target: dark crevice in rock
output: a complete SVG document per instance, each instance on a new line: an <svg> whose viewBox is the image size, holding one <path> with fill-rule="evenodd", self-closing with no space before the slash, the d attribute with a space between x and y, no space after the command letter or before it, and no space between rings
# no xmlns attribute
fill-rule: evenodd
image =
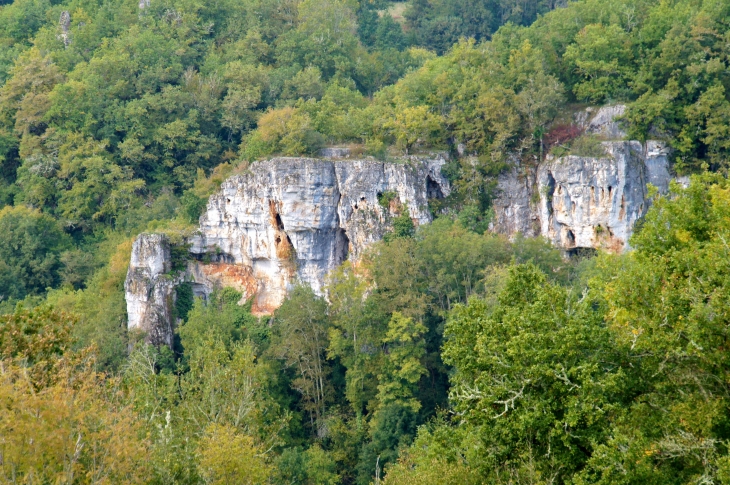
<svg viewBox="0 0 730 485"><path fill-rule="evenodd" d="M553 177L552 173L548 172L548 181L546 191L547 208L549 216L552 216L554 211L553 204L553 196L555 189L556 182L554 177Z"/></svg>
<svg viewBox="0 0 730 485"><path fill-rule="evenodd" d="M443 199L444 195L442 191L441 186L429 175L426 180L427 196L428 199Z"/></svg>
<svg viewBox="0 0 730 485"><path fill-rule="evenodd" d="M565 255L570 258L590 258L595 256L598 254L598 250L594 248L575 247L577 248L566 249Z"/></svg>
<svg viewBox="0 0 730 485"><path fill-rule="evenodd" d="M203 253L197 253L192 251L189 253L191 258L195 260L204 264L212 263L216 263L235 264L236 261L234 256L230 254L224 252L218 251L210 251Z"/></svg>
<svg viewBox="0 0 730 485"><path fill-rule="evenodd" d="M335 237L335 246L334 250L335 264L337 266L341 264L348 259L350 242L345 230L341 228L337 230Z"/></svg>
<svg viewBox="0 0 730 485"><path fill-rule="evenodd" d="M335 266L338 266L349 258L350 241L343 226L343 222L340 217L342 200L342 195L338 189L337 193L336 208L337 228L335 231L334 252L333 256ZM366 198L365 197L360 197L360 203L365 207ZM358 210L358 205L356 202L353 207Z"/></svg>
<svg viewBox="0 0 730 485"><path fill-rule="evenodd" d="M568 230L566 235L567 239L567 242L569 246L574 246L575 244L575 236L572 230Z"/></svg>
<svg viewBox="0 0 730 485"><path fill-rule="evenodd" d="M193 282L191 284L192 292L194 297L204 299L202 300L207 300L209 295L209 290L204 284Z"/></svg>

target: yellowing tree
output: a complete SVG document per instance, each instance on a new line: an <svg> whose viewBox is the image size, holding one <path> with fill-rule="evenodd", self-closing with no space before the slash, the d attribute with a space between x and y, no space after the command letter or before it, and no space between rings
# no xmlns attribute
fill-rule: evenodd
<svg viewBox="0 0 730 485"><path fill-rule="evenodd" d="M95 362L91 348L74 354L68 351L71 345L69 334L70 319L68 315L45 308L32 311L19 310L14 314L0 318L0 450L0 481L6 483L102 484L125 484L142 483L147 477L147 444L135 414L123 402L116 381L94 371Z"/></svg>
<svg viewBox="0 0 730 485"><path fill-rule="evenodd" d="M430 111L428 106L422 105L420 106L408 107L395 113L392 118L384 123L385 128L391 131L399 147L403 149L407 155L417 142L435 144L434 141L438 140L443 121L440 116L435 114Z"/></svg>
<svg viewBox="0 0 730 485"><path fill-rule="evenodd" d="M35 392L24 368L6 361L0 370L0 449L3 459L0 465L0 475L4 483L113 484L142 483L146 476L147 443L140 436L140 430L135 416L128 408L107 400L105 395L106 387L101 376L89 371L74 375L71 371L64 379L53 385Z"/></svg>
<svg viewBox="0 0 730 485"><path fill-rule="evenodd" d="M207 429L204 437L199 444L199 462L200 472L206 484L213 485L251 485L267 483L272 468L266 463L263 452L255 443L252 437L237 432L234 427L227 425L210 424Z"/></svg>
<svg viewBox="0 0 730 485"><path fill-rule="evenodd" d="M259 134L262 140L270 147L273 152L279 152L285 155L299 155L312 152L321 146L323 137L314 130L311 119L308 114L298 109L289 107L269 111L259 118Z"/></svg>

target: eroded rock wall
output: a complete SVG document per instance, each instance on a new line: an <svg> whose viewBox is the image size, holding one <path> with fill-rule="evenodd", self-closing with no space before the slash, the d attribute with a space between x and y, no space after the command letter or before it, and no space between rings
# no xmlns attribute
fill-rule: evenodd
<svg viewBox="0 0 730 485"><path fill-rule="evenodd" d="M183 274L172 275L170 244L166 236L161 234L140 234L133 243L131 258L125 283L125 294L128 316L128 328L144 332L148 341L156 345L172 345L173 333L173 311L175 295L174 287L182 281Z"/></svg>
<svg viewBox="0 0 730 485"><path fill-rule="evenodd" d="M490 226L491 230L498 233L512 236L518 233L530 237L539 236L541 231L539 215L537 208L535 187L536 183L536 170L529 167L515 166L498 177L498 196L493 201L494 219Z"/></svg>
<svg viewBox="0 0 730 485"><path fill-rule="evenodd" d="M647 184L654 184L662 194L667 191L670 180L668 150L662 142L650 141L643 145L637 141L611 141L602 143L606 155L599 157L568 156L559 158L549 157L537 167L535 172L525 169L505 173L499 180L499 196L494 204L495 216L494 230L511 236L519 232L527 236L542 235L556 246L567 251L582 248L599 248L618 253L626 249L636 221L645 214L649 206Z"/></svg>
<svg viewBox="0 0 730 485"><path fill-rule="evenodd" d="M234 287L247 299L254 297L252 312L265 315L277 308L297 281L307 284L321 295L327 273L349 258L357 260L368 245L383 238L394 218L406 209L416 226L432 221L427 200L449 195L448 183L441 173L444 158L424 159L412 158L391 164L373 160L346 160L298 158L278 158L253 164L246 173L229 178L209 200L196 235L189 239L191 257L186 272L170 275L170 246L164 236L143 234L136 240L125 286L130 326L147 332L152 342L172 343L174 287L184 280L192 283L194 295L206 297L217 287ZM577 121L587 131L608 140L602 143L605 155L594 157L574 156L549 158L536 166L515 166L499 177L493 231L508 235L544 236L567 253L580 248L600 248L616 252L625 250L636 221L645 214L649 204L647 182L666 192L670 180L668 150L662 142L616 141L626 136L616 118L625 112L621 105L586 111Z"/></svg>
<svg viewBox="0 0 730 485"><path fill-rule="evenodd" d="M588 108L575 114L574 121L585 133L600 138L605 155L593 157L571 155L559 158L549 156L536 167L515 165L512 170L501 175L498 180L497 198L494 202L495 219L492 226L492 230L511 236L521 233L527 236L544 236L556 246L568 252L581 248L603 249L617 253L626 249L636 221L645 214L649 206L647 184L655 185L661 194L667 192L671 177L669 170L669 150L664 142L650 140L643 144L637 141L626 141L627 134L621 118L626 112L626 105L615 105L598 108Z"/></svg>
<svg viewBox="0 0 730 485"><path fill-rule="evenodd" d="M408 210L416 226L431 221L428 205L428 197L442 197L448 194L448 184L439 171L444 160L408 160L402 163L385 163L373 160L336 161L298 158L279 158L253 165L247 174L232 177L223 183L221 190L210 198L206 211L201 218L199 234L191 239L191 253L201 260L208 257L214 264L192 270L194 275L202 274L208 286L218 281L234 286L248 298L255 294L254 311L261 313L271 312L280 305L293 283L297 280L310 285L317 293L321 293L326 274L349 257L358 258L365 247L381 239L390 228L390 220L398 210ZM382 208L378 199L387 193L392 194L395 205Z"/></svg>
<svg viewBox="0 0 730 485"><path fill-rule="evenodd" d="M538 190L540 194L539 210L541 225L541 233L559 247L568 250L576 248L603 248L617 253L625 248L636 220L644 214L646 206L647 180L641 144L637 142L605 142L604 146L608 156L598 158L571 156L546 162L538 169Z"/></svg>
<svg viewBox="0 0 730 485"><path fill-rule="evenodd" d="M200 229L189 241L192 260L182 278L192 282L195 295L206 296L217 287L234 287L247 299L254 296L253 311L259 314L270 313L279 306L295 282L306 283L321 295L327 273L349 258L358 259L368 245L381 239L392 227L391 220L406 209L415 225L431 222L428 199L448 196L448 181L440 174L444 159L421 160L413 157L397 163L388 163L372 160L337 161L301 158L280 158L252 164L247 173L229 178L210 199L200 221ZM129 327L171 335L173 288L182 279L169 277L169 244L163 236L142 234L135 242L126 287ZM388 204L381 205L381 200L389 200Z"/></svg>

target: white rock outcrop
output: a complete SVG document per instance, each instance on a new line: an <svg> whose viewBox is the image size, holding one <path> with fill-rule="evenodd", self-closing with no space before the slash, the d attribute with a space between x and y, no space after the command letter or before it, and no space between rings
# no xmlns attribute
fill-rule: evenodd
<svg viewBox="0 0 730 485"><path fill-rule="evenodd" d="M614 252L626 250L636 221L644 215L649 206L647 183L656 186L660 193L666 193L671 179L669 168L669 150L664 142L650 140L643 144L637 141L623 141L627 134L618 118L625 114L626 105L615 105L589 109L576 113L574 122L586 132L603 140L604 156L592 157L571 155L559 158L549 156L535 167L515 165L512 170L501 175L498 180L498 193L493 205L496 217L491 228L497 232L509 235L544 236L556 246L568 252L582 248L603 249Z"/></svg>
<svg viewBox="0 0 730 485"><path fill-rule="evenodd" d="M199 259L208 258L213 263L200 269L207 281L224 278L248 298L255 294L254 311L267 313L278 307L295 281L307 283L320 295L326 274L351 256L357 258L366 246L381 239L390 228L390 218L405 206L416 225L430 222L431 216L428 207L428 197L442 197L448 193L448 183L439 172L444 160L424 161L410 160L406 163L387 163L371 160L337 161L297 158L281 158L253 165L247 174L229 178L210 199L206 210L201 218L199 234L192 238L190 252ZM380 203L386 193L393 197L389 207L382 207Z"/></svg>
<svg viewBox="0 0 730 485"><path fill-rule="evenodd" d="M413 157L392 164L373 160L336 160L344 153L326 152L334 159L278 158L252 164L246 173L229 178L209 200L197 233L187 241L191 258L186 269L171 275L170 244L163 235L141 234L135 242L125 287L130 328L145 330L151 342L172 345L175 287L184 280L192 284L194 295L206 297L217 287L235 287L246 300L253 297L252 312L267 315L277 308L297 281L310 285L318 294L322 294L327 274L348 258L356 261L370 244L381 239L392 227L392 219L406 210L416 226L432 221L427 200L449 196L449 184L441 173L445 158L420 159ZM660 141L623 141L625 133L616 118L626 112L623 105L583 111L575 118L585 131L600 136L605 155L550 157L535 166L513 164L513 168L498 177L498 192L493 204L495 215L491 230L508 235L543 236L568 253L583 248L599 248L614 252L626 250L635 224L646 212L649 205L647 184L654 184L662 194L669 189L669 149Z"/></svg>
<svg viewBox="0 0 730 485"><path fill-rule="evenodd" d="M161 234L141 234L134 240L129 268L125 282L125 294L128 317L128 328L142 331L146 333L148 341L157 345L172 345L173 329L174 287L182 281L181 275L171 275L171 258L170 245L167 237Z"/></svg>
<svg viewBox="0 0 730 485"><path fill-rule="evenodd" d="M599 108L596 114L592 118L585 129L588 133L597 135L609 140L622 140L628 136L622 124L618 119L625 114L626 106L619 103L618 105L606 106Z"/></svg>
<svg viewBox="0 0 730 485"><path fill-rule="evenodd" d="M200 221L200 229L189 241L192 259L183 278L193 283L194 294L205 296L219 286L231 286L242 292L244 300L254 296L252 311L259 314L270 313L279 306L295 282L305 282L321 295L327 273L349 258L357 259L368 245L381 239L392 227L391 220L406 209L415 225L427 224L432 218L428 205L428 199L446 197L449 193L448 181L440 174L444 159L422 160L412 157L396 164L371 160L336 161L301 158L280 158L252 164L247 173L229 178L210 199ZM182 279L169 276L169 245L161 235L143 235L135 241L126 287L129 326L172 336L172 288Z"/></svg>
<svg viewBox="0 0 730 485"><path fill-rule="evenodd" d="M605 142L607 156L602 158L568 156L541 165L538 171L538 190L540 194L539 210L541 225L541 234L551 240L556 246L568 250L576 248L603 248L616 252L624 250L634 224L645 213L646 181L644 161L641 157L642 146L637 142Z"/></svg>
<svg viewBox="0 0 730 485"><path fill-rule="evenodd" d="M540 235L550 240L555 246L567 251L583 248L603 249L614 252L626 250L636 221L645 214L649 206L647 183L656 186L661 194L666 192L670 181L668 151L664 143L653 141L642 144L637 141L602 142L607 155L600 157L569 156L558 158L551 157L537 166L537 171L526 168L505 173L498 181L499 197L494 201L495 217L494 230L509 235L520 233L529 236Z"/></svg>
<svg viewBox="0 0 730 485"><path fill-rule="evenodd" d="M498 195L492 202L495 217L490 226L491 231L512 236L518 233L530 237L540 236L541 230L539 214L536 209L536 203L535 170L528 167L520 167L516 166L498 176Z"/></svg>
<svg viewBox="0 0 730 485"><path fill-rule="evenodd" d="M575 124L587 133L596 135L606 140L624 140L627 136L623 123L618 119L625 114L627 107L622 104L615 104L598 108L590 107L575 113L574 118Z"/></svg>

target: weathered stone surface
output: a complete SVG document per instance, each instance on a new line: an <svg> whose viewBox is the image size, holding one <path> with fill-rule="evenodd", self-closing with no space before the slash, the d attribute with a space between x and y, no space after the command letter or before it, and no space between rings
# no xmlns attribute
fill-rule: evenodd
<svg viewBox="0 0 730 485"><path fill-rule="evenodd" d="M168 287L164 278L169 269L169 245L163 236L142 234L135 242L126 288L130 326L148 331L172 327L170 301L174 300L172 288L184 278L192 282L195 295L206 296L217 286L232 286L242 293L245 300L255 295L253 311L260 314L270 313L279 306L294 283L298 281L308 284L321 295L326 274L348 258L357 259L368 245L379 240L392 228L391 219L407 209L416 226L431 222L427 199L449 195L448 181L440 174L444 159L422 160L412 157L396 164L371 160L336 161L299 158L280 158L253 164L246 174L231 177L222 184L220 191L212 196L200 221L200 230L189 240L190 252L194 258L183 276L172 280L174 284ZM379 201L385 195L392 199L388 207L382 207Z"/></svg>
<svg viewBox="0 0 730 485"><path fill-rule="evenodd" d="M535 174L527 168L514 169L500 176L498 182L498 198L494 201L495 219L492 230L512 236L518 232L528 236L542 235L558 247L567 251L579 248L600 248L615 252L626 249L635 223L649 207L647 184L652 183L662 194L667 191L671 177L669 171L669 150L665 143L658 141L648 141L643 145L637 141L604 141L603 146L607 155L600 157L567 156L557 159L551 156L539 164ZM575 114L575 122L587 132L608 140L622 139L626 135L616 118L626 113L624 104L599 108L590 108Z"/></svg>
<svg viewBox="0 0 730 485"><path fill-rule="evenodd" d="M541 233L559 247L568 250L576 248L602 248L615 252L625 249L635 223L644 213L647 208L646 194L647 172L645 165L644 150L640 142L603 142L608 156L599 158L570 156L543 163L538 170L538 189L540 196L540 211ZM655 178L658 182L660 169L658 160L652 160Z"/></svg>
<svg viewBox="0 0 730 485"><path fill-rule="evenodd" d="M650 183L658 188L660 193L666 193L670 181L668 149L663 142L649 141L644 145L636 141L602 142L607 154L604 158L569 156L557 159L550 157L538 166L536 176L532 176L529 169L514 169L501 175L498 182L498 198L494 201L495 219L492 230L512 236L518 232L528 236L543 235L558 247L568 251L578 248L600 248L615 252L626 249L635 223L649 207L647 184Z"/></svg>
<svg viewBox="0 0 730 485"><path fill-rule="evenodd" d="M605 106L598 109L595 115L591 117L585 130L589 133L598 135L607 140L621 140L625 139L627 135L621 123L616 118L623 116L626 110L626 106L621 104L610 106Z"/></svg>
<svg viewBox="0 0 730 485"><path fill-rule="evenodd" d="M70 29L71 17L69 11L62 11L59 21L59 25L61 33L59 35L59 40L61 40L66 48L70 45Z"/></svg>
<svg viewBox="0 0 730 485"><path fill-rule="evenodd" d="M221 274L228 274L226 283L242 291L245 299L255 294L254 311L267 314L277 308L296 279L308 284L317 292L321 292L326 274L350 256L357 258L368 244L381 239L390 226L389 220L400 205L384 209L378 202L378 196L390 191L397 196L396 200L407 206L415 224L429 223L428 197L445 196L448 192L448 184L439 172L443 160L425 161L410 160L406 163L385 163L372 160L336 161L296 158L281 158L252 165L248 174L233 177L224 182L219 193L212 196L202 217L199 234L192 238L190 251L200 259L206 257L220 265L218 270L198 270L206 273L207 285ZM244 273L223 265L246 269Z"/></svg>
<svg viewBox="0 0 730 485"><path fill-rule="evenodd" d="M175 295L174 287L182 281L182 275L170 275L171 265L170 245L166 236L159 234L140 234L134 242L128 271L125 283L125 294L128 316L128 328L141 330L147 334L147 340L157 345L172 345L173 331L172 315Z"/></svg>
<svg viewBox="0 0 730 485"><path fill-rule="evenodd" d="M644 161L646 172L646 182L650 183L658 188L660 193L667 193L669 186L669 182L671 178L669 171L669 160L670 148L663 142L650 140L645 143Z"/></svg>
<svg viewBox="0 0 730 485"><path fill-rule="evenodd" d="M690 177L686 175L681 176L677 177L673 180L675 180L679 186L685 189L689 187L690 183Z"/></svg>
<svg viewBox="0 0 730 485"><path fill-rule="evenodd" d="M540 223L535 196L536 173L527 167L516 167L498 177L498 192L497 197L493 202L493 206L495 217L490 229L501 234L512 236L518 233L528 236L535 236L540 235Z"/></svg>
<svg viewBox="0 0 730 485"><path fill-rule="evenodd" d="M322 149L317 152L318 156L324 158L332 158L336 159L343 158L349 158L351 154L350 148L344 147L328 147Z"/></svg>

